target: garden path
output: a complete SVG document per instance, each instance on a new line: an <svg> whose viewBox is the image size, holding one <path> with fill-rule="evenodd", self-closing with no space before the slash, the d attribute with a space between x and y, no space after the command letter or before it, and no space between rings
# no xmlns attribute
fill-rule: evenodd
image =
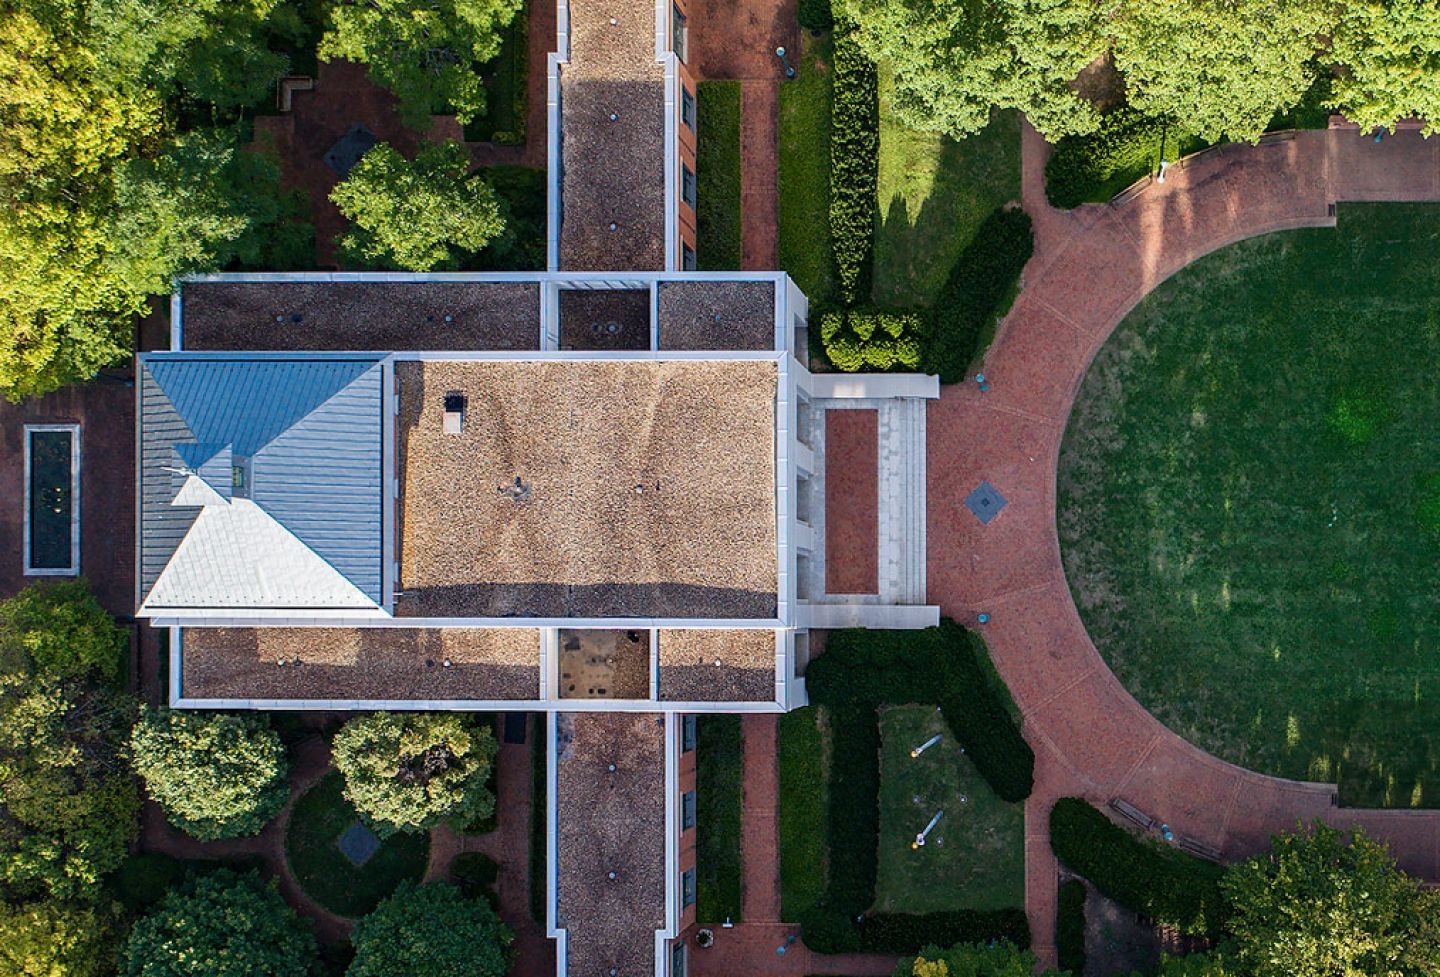
<svg viewBox="0 0 1440 977"><path fill-rule="evenodd" d="M738 79L741 83L741 123L742 269L747 270L773 270L777 265L778 219L777 178L778 156L778 90L783 78L783 68L774 51L779 47L798 53L799 35L795 0L693 0L691 22L700 25L693 34L691 65L702 79Z"/></svg>
<svg viewBox="0 0 1440 977"><path fill-rule="evenodd" d="M1056 531L1056 472L1060 445L1073 400L1095 353L1122 318L1152 289L1195 258L1242 239L1283 229L1334 225L1336 201L1440 200L1440 143L1403 130L1378 144L1352 130L1305 131L1256 145L1230 145L1196 157L1122 202L1057 212L1044 197L1045 141L1026 125L1022 152L1024 205L1035 221L1036 250L1025 271L1024 288L983 360L990 390L982 394L973 382L947 387L928 410L928 598L950 617L973 624L982 610L992 616L983 629L993 657L1024 716L1026 736L1036 750L1036 788L1026 807L1027 908L1037 956L1053 966L1057 868L1048 844L1048 811L1056 797L1079 794L1102 806L1118 795L1176 830L1237 860L1264 849L1271 834L1319 817L1340 827L1357 823L1387 843L1407 873L1440 880L1440 811L1366 811L1337 808L1335 786L1269 778L1218 760L1163 727L1121 686L1090 641L1067 587ZM995 485L1010 505L982 528L961 501L983 478Z"/></svg>

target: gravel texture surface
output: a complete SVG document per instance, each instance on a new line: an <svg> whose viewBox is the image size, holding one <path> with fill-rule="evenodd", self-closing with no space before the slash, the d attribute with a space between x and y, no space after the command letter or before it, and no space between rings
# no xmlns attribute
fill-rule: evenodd
<svg viewBox="0 0 1440 977"><path fill-rule="evenodd" d="M613 350L649 350L651 346L650 290L590 290L566 289L559 292L560 348L566 350L608 351Z"/></svg>
<svg viewBox="0 0 1440 977"><path fill-rule="evenodd" d="M347 699L442 699L487 700L533 699L539 697L539 631L531 629L291 628L190 628L182 632L182 693L195 698Z"/></svg>
<svg viewBox="0 0 1440 977"><path fill-rule="evenodd" d="M772 362L433 362L396 364L401 386L401 590L396 613L421 616L772 617L776 609L774 410L776 367ZM442 432L443 399L453 389L468 397L462 434Z"/></svg>
<svg viewBox="0 0 1440 977"><path fill-rule="evenodd" d="M663 350L773 350L775 346L775 285L771 282L663 282L658 285L658 330L659 348Z"/></svg>
<svg viewBox="0 0 1440 977"><path fill-rule="evenodd" d="M589 0L570 5L570 62L561 66L562 111L563 211L560 246L560 267L573 270L657 270L664 267L664 130L665 120L663 67L655 59L655 4L650 0Z"/></svg>
<svg viewBox="0 0 1440 977"><path fill-rule="evenodd" d="M662 701L700 702L711 701L774 701L776 694L776 636L773 630L741 629L662 629L658 635L658 694Z"/></svg>
<svg viewBox="0 0 1440 977"><path fill-rule="evenodd" d="M505 283L357 282L199 282L183 285L183 343L186 350L337 350L355 351L452 350L538 350L540 337L540 290L537 284Z"/></svg>
<svg viewBox="0 0 1440 977"><path fill-rule="evenodd" d="M663 925L665 899L663 718L655 714L560 714L557 723L560 746L557 767L558 842L557 857L559 926L568 930L570 974L603 976L615 968L622 975L651 974L654 966L654 931Z"/></svg>

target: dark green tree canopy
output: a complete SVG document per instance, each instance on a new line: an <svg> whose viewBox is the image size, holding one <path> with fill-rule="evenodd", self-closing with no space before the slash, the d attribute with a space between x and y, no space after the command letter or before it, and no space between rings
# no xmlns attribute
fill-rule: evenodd
<svg viewBox="0 0 1440 977"><path fill-rule="evenodd" d="M401 831L428 830L447 818L458 824L485 817L494 810L494 796L486 784L498 746L491 732L466 715L453 713L375 713L349 720L336 734L332 750L334 766L345 776L345 796L382 837Z"/></svg>
<svg viewBox="0 0 1440 977"><path fill-rule="evenodd" d="M503 977L508 967L507 949L513 936L486 902L466 898L457 887L444 883L415 884L404 882L370 914L357 922L352 935L356 955L345 977Z"/></svg>
<svg viewBox="0 0 1440 977"><path fill-rule="evenodd" d="M195 878L165 897L151 913L136 922L122 953L120 972L124 977L312 977L319 953L311 929L283 902L272 884L263 883L256 874L242 875L222 870Z"/></svg>
<svg viewBox="0 0 1440 977"><path fill-rule="evenodd" d="M14 905L0 904L0 972L11 977L103 977L114 972L116 953L113 940L117 914L112 905L74 904L45 900Z"/></svg>
<svg viewBox="0 0 1440 977"><path fill-rule="evenodd" d="M143 780L148 794L163 807L169 820L190 835L205 841L256 834L278 813L288 797L286 750L265 717L214 713L181 712L143 707L131 734L132 764Z"/></svg>
<svg viewBox="0 0 1440 977"><path fill-rule="evenodd" d="M349 263L417 271L456 268L464 257L479 251L502 234L504 224L496 194L487 181L471 171L470 156L462 144L450 142L424 145L412 162L384 142L371 149L331 193L331 198L352 224L339 241L342 255Z"/></svg>

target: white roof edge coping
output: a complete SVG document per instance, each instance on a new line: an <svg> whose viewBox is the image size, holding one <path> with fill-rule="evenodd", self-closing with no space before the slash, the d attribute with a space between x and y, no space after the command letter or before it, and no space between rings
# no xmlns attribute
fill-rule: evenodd
<svg viewBox="0 0 1440 977"><path fill-rule="evenodd" d="M940 618L939 606L933 605L903 605L868 603L808 603L800 605L798 617L803 626L819 629L861 627L875 629L921 629L938 625Z"/></svg>
<svg viewBox="0 0 1440 977"><path fill-rule="evenodd" d="M811 399L853 399L866 398L879 399L902 398L934 399L940 396L939 376L919 374L851 374L813 373L809 378Z"/></svg>
<svg viewBox="0 0 1440 977"><path fill-rule="evenodd" d="M439 700L202 698L172 697L171 704L177 708L239 710L334 711L491 711L559 713L595 712L606 713L623 712L660 714L769 714L786 712L785 706L777 702L686 702L598 699L534 700Z"/></svg>
<svg viewBox="0 0 1440 977"><path fill-rule="evenodd" d="M204 627L369 627L415 629L465 628L472 629L565 629L640 630L653 628L663 630L794 630L792 626L777 619L619 618L449 618L393 617L378 610L368 615L336 609L275 610L268 613L264 610L218 608L182 614L183 608L161 608L148 611L153 626Z"/></svg>
<svg viewBox="0 0 1440 977"><path fill-rule="evenodd" d="M179 277L174 283L178 289L187 284L210 283L289 283L394 282L532 284L608 281L648 282L657 281L769 281L782 282L789 279L784 271L657 271L445 272L220 272Z"/></svg>

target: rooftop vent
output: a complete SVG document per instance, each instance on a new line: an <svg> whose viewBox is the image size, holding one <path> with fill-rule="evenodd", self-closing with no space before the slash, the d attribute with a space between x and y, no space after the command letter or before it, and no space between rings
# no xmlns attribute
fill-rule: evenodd
<svg viewBox="0 0 1440 977"><path fill-rule="evenodd" d="M518 503L526 502L531 497L531 487L529 483L523 481L521 477L517 475L511 484L498 486L497 492Z"/></svg>
<svg viewBox="0 0 1440 977"><path fill-rule="evenodd" d="M444 420L443 429L446 434L460 434L462 430L466 404L466 398L462 393L455 391L445 393L444 402Z"/></svg>

